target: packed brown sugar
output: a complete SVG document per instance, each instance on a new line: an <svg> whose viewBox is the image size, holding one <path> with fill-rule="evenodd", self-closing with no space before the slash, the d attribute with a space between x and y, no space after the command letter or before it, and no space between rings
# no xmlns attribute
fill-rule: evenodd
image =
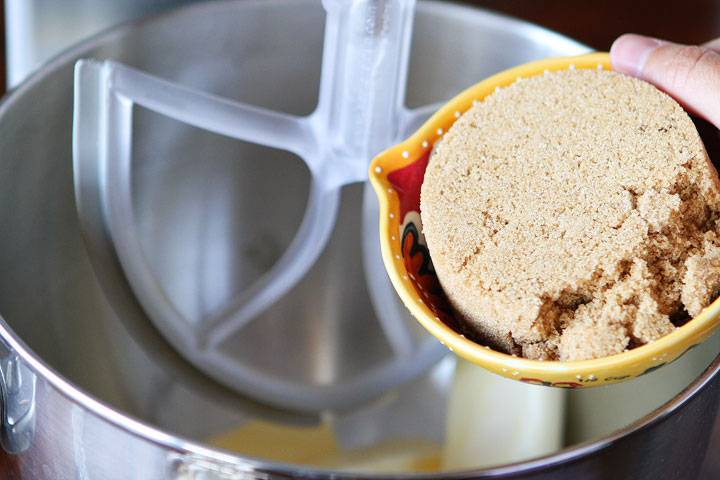
<svg viewBox="0 0 720 480"><path fill-rule="evenodd" d="M582 360L612 355L655 340L673 331L682 320L699 314L719 294L720 273L720 182L691 119L675 101L649 84L611 71L571 70L530 77L497 91L462 115L437 144L429 162L421 192L421 210L423 229L433 263L448 301L473 338L496 349L534 359Z"/></svg>

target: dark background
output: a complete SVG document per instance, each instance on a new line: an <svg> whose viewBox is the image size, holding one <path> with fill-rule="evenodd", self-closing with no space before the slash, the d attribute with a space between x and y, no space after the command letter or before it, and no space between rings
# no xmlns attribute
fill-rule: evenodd
<svg viewBox="0 0 720 480"><path fill-rule="evenodd" d="M720 0L653 0L470 0L463 3L479 6L502 12L528 20L566 35L599 50L608 50L615 38L624 33L632 32L655 36L681 43L700 43L720 36Z"/></svg>
<svg viewBox="0 0 720 480"><path fill-rule="evenodd" d="M623 33L629 32L646 34L682 43L698 44L720 36L720 0L508 0L466 0L460 2L501 12L527 20L566 35L599 50L609 50L613 40ZM713 442L710 447L701 479L720 479L720 423L716 423ZM4 2L0 1L0 35L0 92L5 92L5 65Z"/></svg>
<svg viewBox="0 0 720 480"><path fill-rule="evenodd" d="M720 36L720 0L466 0L459 2L497 11L528 20L566 35L599 50L609 50L613 40L623 33L629 32L647 34L682 43L700 43ZM5 92L4 31L4 8L0 8L0 24L2 28L0 55L0 92ZM0 7L5 3L0 0Z"/></svg>

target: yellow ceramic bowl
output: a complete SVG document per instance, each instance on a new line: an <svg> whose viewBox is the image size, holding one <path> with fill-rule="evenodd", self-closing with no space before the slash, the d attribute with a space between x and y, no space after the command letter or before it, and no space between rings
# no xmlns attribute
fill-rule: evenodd
<svg viewBox="0 0 720 480"><path fill-rule="evenodd" d="M499 375L529 383L569 388L604 385L627 380L648 373L673 361L708 337L717 326L720 315L720 299L714 302L699 315L672 333L652 343L615 355L599 359L569 362L529 360L498 352L464 337L444 297L430 260L423 236L419 205L420 189L429 156L434 144L461 114L498 88L509 85L520 79L562 69L611 69L609 55L604 52L580 56L548 59L525 64L492 76L458 95L430 118L411 138L379 155L371 164L369 175L380 201L380 233L384 263L395 288L406 305L425 328L458 355Z"/></svg>

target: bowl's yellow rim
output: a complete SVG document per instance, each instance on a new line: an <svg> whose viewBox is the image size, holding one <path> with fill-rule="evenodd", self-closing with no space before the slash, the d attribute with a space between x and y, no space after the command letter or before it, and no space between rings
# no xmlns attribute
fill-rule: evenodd
<svg viewBox="0 0 720 480"><path fill-rule="evenodd" d="M671 333L656 341L619 354L598 359L568 362L529 360L502 353L476 343L459 334L444 323L425 305L406 275L407 271L401 257L397 256L400 244L399 227L403 219L398 218L399 205L397 193L392 190L387 175L414 162L432 146L457 117L471 107L474 101L480 101L499 87L507 86L523 78L553 71L576 68L591 69L611 69L609 53L592 53L579 56L551 58L518 66L492 76L462 92L439 110L417 131L407 140L378 155L370 165L369 177L379 199L381 248L384 263L395 289L411 312L429 332L460 356L508 377L529 376L547 377L559 374L561 379L580 378L589 372L597 372L590 376L597 378L613 374L622 379L625 372L631 377L641 374L649 367L666 363L673 360L710 335L717 326L720 315L720 299L716 300L699 315ZM599 383L614 383L611 377Z"/></svg>

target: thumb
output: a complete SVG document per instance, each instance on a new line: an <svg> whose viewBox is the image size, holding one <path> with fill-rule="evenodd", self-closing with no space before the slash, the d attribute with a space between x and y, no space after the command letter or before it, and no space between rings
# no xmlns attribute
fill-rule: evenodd
<svg viewBox="0 0 720 480"><path fill-rule="evenodd" d="M614 69L650 82L677 100L687 110L713 123L715 127L720 128L720 54L708 48L697 46L686 46L638 35L629 34L619 37L613 44L611 50L611 61Z"/></svg>

